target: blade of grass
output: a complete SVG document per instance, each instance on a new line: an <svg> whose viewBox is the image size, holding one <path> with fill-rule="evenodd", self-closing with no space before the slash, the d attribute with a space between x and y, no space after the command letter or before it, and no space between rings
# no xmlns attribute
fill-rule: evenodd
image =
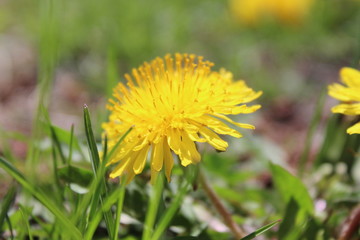
<svg viewBox="0 0 360 240"><path fill-rule="evenodd" d="M59 205L60 205L63 199L63 195L62 194L60 182L58 172L57 158L56 151L54 144L54 141L51 142L53 142L52 151L53 167L53 171L55 186L55 190L57 198L56 199Z"/></svg>
<svg viewBox="0 0 360 240"><path fill-rule="evenodd" d="M108 150L108 139L106 134L105 133L104 139L103 154L103 161L105 160L107 163L106 159L106 157Z"/></svg>
<svg viewBox="0 0 360 240"><path fill-rule="evenodd" d="M60 182L58 171L58 163L57 152L59 153L62 163L65 164L66 160L59 139L53 126L50 119L49 112L43 107L42 106L41 110L45 123L48 127L51 139L52 145L52 150L53 170L53 174L55 185L55 191L57 198L58 205L60 206L64 199L64 190L61 185Z"/></svg>
<svg viewBox="0 0 360 240"><path fill-rule="evenodd" d="M61 8L58 3L58 1L50 0L40 0L39 5L39 16L40 14L39 23L40 27L39 42L39 65L38 84L37 88L39 89L37 99L37 107L33 123L32 130L31 140L27 157L26 168L30 174L30 179L35 178L34 166L37 166L40 153L40 150L37 146L42 134L43 130L41 119L42 115L41 107L47 106L54 72L57 60L58 51L59 33L59 25L60 21L59 12L61 12Z"/></svg>
<svg viewBox="0 0 360 240"><path fill-rule="evenodd" d="M253 232L241 239L239 240L249 240L253 239L258 236L272 228L272 227L276 225L280 222L281 222L281 220L277 220L277 221L271 223L260 228Z"/></svg>
<svg viewBox="0 0 360 240"><path fill-rule="evenodd" d="M74 223L78 223L78 222L82 216L83 218L83 213L87 211L86 210L90 202L92 197L92 193L93 193L100 183L101 178L97 177L99 178L94 178L89 188L89 193L85 195L78 205L77 210L77 211L72 219ZM127 135L131 132L132 128L130 128L118 141L115 145L107 155L105 159L104 164L109 160L116 151L116 150L120 145Z"/></svg>
<svg viewBox="0 0 360 240"><path fill-rule="evenodd" d="M1 157L0 158L0 168L4 169L7 173L15 179L25 189L32 195L57 218L59 223L63 226L63 230L65 231L75 239L82 239L82 235L80 232L71 222L64 214L62 210L61 210L54 204L52 200L47 197L45 193L44 193L39 189L30 184L30 182L10 163Z"/></svg>
<svg viewBox="0 0 360 240"><path fill-rule="evenodd" d="M305 144L302 154L299 161L299 174L301 177L303 173L306 168L306 164L308 161L309 154L310 150L311 145L312 147L312 142L314 134L321 120L322 109L323 109L325 101L326 92L322 91L317 102L315 110L313 114L312 120L311 120L309 129L306 137Z"/></svg>
<svg viewBox="0 0 360 240"><path fill-rule="evenodd" d="M28 215L26 210L20 203L19 205L19 210L21 214L23 220L25 224L27 232L28 232L28 238L31 240L33 240L33 238L32 234L30 230L29 220L28 219Z"/></svg>
<svg viewBox="0 0 360 240"><path fill-rule="evenodd" d="M98 189L101 182L102 181L100 177L100 171L98 171L98 177L94 177L93 180L90 185L88 193L83 196L85 197L83 197L78 205L76 212L72 218L72 220L74 224L78 224L80 225L80 229L85 230L88 220L88 215L84 217L84 213L86 213L90 203L93 197L93 193L97 191L95 190ZM103 174L105 172L104 171L100 169Z"/></svg>
<svg viewBox="0 0 360 240"><path fill-rule="evenodd" d="M8 216L7 214L5 218L9 228L11 240L13 240L14 239L13 228L10 220Z"/></svg>
<svg viewBox="0 0 360 240"><path fill-rule="evenodd" d="M96 143L94 135L92 130L92 126L90 116L89 110L86 104L84 107L84 123L85 127L86 135L87 140L90 153L90 155L92 162L93 169L94 173L96 173L98 169L100 163L100 159Z"/></svg>
<svg viewBox="0 0 360 240"><path fill-rule="evenodd" d="M343 145L345 140L343 139L345 134L342 134L347 130L342 126L340 125L341 117L340 113L335 115L331 116L329 120L328 121L325 132L323 141L321 145L321 148L314 162L314 166L317 167L321 165L322 163L332 161L334 157L332 156L335 148L335 152L340 151L337 149ZM339 159L340 156L336 156L335 159Z"/></svg>
<svg viewBox="0 0 360 240"><path fill-rule="evenodd" d="M93 239L93 235L97 227L100 223L103 211L104 212L108 212L112 206L113 205L117 202L123 190L124 189L118 188L113 192L105 199L101 208L95 215L89 225L86 231L84 239L88 239L89 240ZM112 236L114 237L110 239L118 239L117 236Z"/></svg>
<svg viewBox="0 0 360 240"><path fill-rule="evenodd" d="M67 158L68 174L68 178L70 178L70 171L72 156L73 148L73 144L74 128L74 124L71 125L70 135L69 152L68 158Z"/></svg>
<svg viewBox="0 0 360 240"><path fill-rule="evenodd" d="M55 146L57 149L63 164L66 164L67 160L64 154L59 140L53 126L52 127L51 122L49 122L50 131L51 133L51 137Z"/></svg>
<svg viewBox="0 0 360 240"><path fill-rule="evenodd" d="M96 190L93 194L92 202L90 206L90 211L88 220L89 218L91 221L97 209L99 201L102 206L103 203L103 199L102 195L107 196L107 191L106 184L104 176L104 173L101 173L98 177L97 173L99 169L99 165L101 164L101 169L105 169L104 161L100 164L100 159L93 132L92 127L89 110L85 104L84 111L84 121L87 140L91 158L92 160L92 164L95 177L101 178L99 187L94 190ZM112 214L109 210L108 212L104 212L104 218L110 238L112 238L114 223Z"/></svg>
<svg viewBox="0 0 360 240"><path fill-rule="evenodd" d="M51 125L51 126L57 137L60 144L64 144L69 146L69 148L72 143L72 147L73 151L76 150L80 154L83 159L86 159L86 156L84 154L82 147L81 147L78 139L74 136L74 132L68 131L59 127L55 125ZM51 135L50 126L47 126L46 130L45 128L47 134ZM52 121L44 121L48 124ZM74 128L74 124L73 125L72 123L71 128ZM46 110L44 110L44 113L48 115L46 112ZM71 139L73 141L70 143Z"/></svg>
<svg viewBox="0 0 360 240"><path fill-rule="evenodd" d="M146 214L143 233L142 238L142 240L146 240L150 239L153 232L153 228L157 214L160 199L162 195L164 184L164 178L162 174L158 174L155 185L153 186L151 196L149 201L148 210Z"/></svg>
<svg viewBox="0 0 360 240"><path fill-rule="evenodd" d="M0 229L2 229L4 223L8 212L15 199L16 193L16 188L14 185L10 187L5 197L4 198L3 203L1 208L0 219Z"/></svg>

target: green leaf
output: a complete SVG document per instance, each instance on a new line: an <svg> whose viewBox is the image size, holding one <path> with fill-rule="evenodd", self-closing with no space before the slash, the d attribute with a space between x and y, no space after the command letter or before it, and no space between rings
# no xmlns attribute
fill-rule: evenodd
<svg viewBox="0 0 360 240"><path fill-rule="evenodd" d="M30 182L10 163L1 157L0 158L0 167L6 171L10 175L26 189L30 193L42 204L51 212L52 212L62 226L64 231L70 235L75 239L82 239L82 235L81 233L64 214L63 211L58 208L52 201L52 200L47 197L45 193L44 193L39 189L30 184Z"/></svg>
<svg viewBox="0 0 360 240"><path fill-rule="evenodd" d="M299 206L297 202L292 198L291 198L287 205L284 218L282 223L280 226L278 233L279 239L285 239L285 238L290 232L295 230L296 222L297 215L299 210Z"/></svg>
<svg viewBox="0 0 360 240"><path fill-rule="evenodd" d="M301 233L306 224L306 218L314 213L314 208L312 200L306 188L302 182L296 177L291 174L283 168L278 165L270 163L270 167L275 185L283 200L287 207L285 211L285 218L280 227L279 234L279 239L297 239Z"/></svg>
<svg viewBox="0 0 360 240"><path fill-rule="evenodd" d="M282 220L278 220L276 221L271 223L258 229L250 234L239 240L248 240L253 239L263 233L267 231L280 222Z"/></svg>
<svg viewBox="0 0 360 240"><path fill-rule="evenodd" d="M313 202L306 188L302 182L296 177L291 174L280 166L272 163L270 163L270 169L272 173L273 179L276 187L283 199L285 203L288 203L292 197L296 201L301 209L310 214L314 212Z"/></svg>
<svg viewBox="0 0 360 240"><path fill-rule="evenodd" d="M8 212L15 199L16 193L16 188L15 186L11 186L8 191L5 197L4 198L1 209L0 218L0 229L2 229L4 223Z"/></svg>
<svg viewBox="0 0 360 240"><path fill-rule="evenodd" d="M71 183L75 183L81 186L86 187L90 184L93 178L93 174L90 170L82 168L77 167L70 165L71 166L67 166L58 168L58 174L60 179L66 182Z"/></svg>

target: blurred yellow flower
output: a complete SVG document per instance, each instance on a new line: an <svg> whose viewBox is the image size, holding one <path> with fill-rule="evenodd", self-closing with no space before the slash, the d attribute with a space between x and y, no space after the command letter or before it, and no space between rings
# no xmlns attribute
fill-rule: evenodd
<svg viewBox="0 0 360 240"><path fill-rule="evenodd" d="M267 0L269 7L270 12L280 21L284 23L294 24L298 24L302 22L311 9L312 3L313 5L313 0Z"/></svg>
<svg viewBox="0 0 360 240"><path fill-rule="evenodd" d="M344 86L340 84L335 83L329 86L328 91L329 95L343 102L343 103L336 106L332 108L332 113L339 113L349 115L360 115L360 71L352 68L345 67L341 69L340 74L342 82L348 86ZM347 129L347 134L353 134L355 133L360 134L360 122Z"/></svg>
<svg viewBox="0 0 360 240"><path fill-rule="evenodd" d="M249 106L245 104L259 97L263 93L254 91L246 85L244 81L233 82L233 75L223 69L218 72L211 71L212 63L194 55L176 54L174 59L171 55L166 55L164 59L159 57L149 63L145 63L137 69L132 69L132 76L126 73L127 87L121 82L114 89L114 99L110 99L108 108L111 112L108 122L102 125L108 137L110 148L114 146L118 140L132 125L133 129L121 144L122 145L108 164L118 164L111 173L109 177L113 178L126 174L128 182L136 175L143 171L149 152L151 152L150 157L151 179L155 179L159 171L164 167L166 176L169 182L174 162L172 152L179 156L180 161L183 166L199 162L201 157L194 142L207 142L219 151L225 151L229 144L218 136L218 134L227 135L239 138L242 136L238 131L228 126L225 122L242 128L255 129L252 125L235 122L225 115L248 114L260 109L260 105Z"/></svg>
<svg viewBox="0 0 360 240"><path fill-rule="evenodd" d="M262 21L270 19L274 19L284 24L288 24L295 25L301 23L304 19L306 15L310 12L314 0L230 0L230 8L234 16L242 23L249 25L253 25L257 24Z"/></svg>
<svg viewBox="0 0 360 240"><path fill-rule="evenodd" d="M241 23L249 25L255 25L262 19L263 19L266 13L268 8L267 5L267 1L269 0L230 0L230 9L232 12L235 18Z"/></svg>

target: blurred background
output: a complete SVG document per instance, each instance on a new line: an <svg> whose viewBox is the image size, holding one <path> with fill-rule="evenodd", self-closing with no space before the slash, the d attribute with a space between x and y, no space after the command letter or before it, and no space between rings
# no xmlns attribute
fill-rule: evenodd
<svg viewBox="0 0 360 240"><path fill-rule="evenodd" d="M255 118L256 131L281 147L289 161L296 161L316 102L329 83L337 81L339 69L344 66L358 67L360 54L360 2L355 0L268 0L192 1L188 0L174 1L148 1L144 0L122 1L71 0L59 1L40 0L31 2L23 0L0 0L0 126L2 132L16 131L30 135L38 104L48 107L54 124L69 130L72 123L79 133L82 127L82 107L86 102L96 116L97 126L100 133L100 123L106 119L104 107L114 85L123 79L123 75L144 62L169 53L193 53L215 63L214 71L223 67L232 72L236 79L244 79L254 90L262 90L264 94L259 101L264 107ZM10 138L11 147L18 156L26 156L26 144ZM325 111L325 118L329 113L329 106Z"/></svg>
<svg viewBox="0 0 360 240"><path fill-rule="evenodd" d="M204 158L207 170L214 180L217 193L224 199L236 215L235 219L239 224L247 223L248 232L273 220L281 219L287 202L280 202L277 194L273 192L271 176L268 169L268 161L279 163L294 171L310 166L304 181L310 188L317 213L331 232L344 221L354 203L359 202L360 164L359 156L355 169L354 162L355 154L346 152L343 147L355 141L345 135L346 122L336 131L341 121L339 116L331 117L330 108L338 102L327 97L327 85L339 81L339 70L345 66L359 68L360 52L360 0L232 0L228 1L182 0L163 1L133 0L129 1L103 0L35 0L0 0L0 153L23 170L25 159L42 159L41 165L35 166L40 178L48 178L42 173L51 172L51 142L41 121L44 117L43 109L47 109L52 123L68 131L74 123L76 136L84 143L85 137L83 126L83 107L86 103L90 108L95 134L100 143L101 124L107 117L105 105L116 83L124 80L123 75L144 62L169 53L193 53L215 63L214 70L225 68L233 73L235 79L244 79L251 88L265 92L257 101L263 108L251 116L241 117L239 121L248 122L256 126L256 131L240 130L246 137L239 140L230 138L229 151L221 155L207 154ZM0 174L0 199L6 192L6 187L11 180L9 176ZM197 208L196 217L209 220L207 208ZM133 201L144 201L137 196L145 193L134 186L128 191L136 193ZM345 210L337 207L342 198L351 203ZM219 232L224 230L220 222L209 226ZM189 211L183 211L182 220L191 218ZM139 205L133 205L130 193L128 202L136 211ZM197 200L187 198L185 202L194 205ZM139 178L140 185L145 185L146 180Z"/></svg>

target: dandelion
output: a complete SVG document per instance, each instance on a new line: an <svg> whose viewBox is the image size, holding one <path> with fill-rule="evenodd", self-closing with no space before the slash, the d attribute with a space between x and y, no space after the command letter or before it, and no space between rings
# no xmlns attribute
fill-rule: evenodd
<svg viewBox="0 0 360 240"><path fill-rule="evenodd" d="M226 115L248 114L260 109L260 105L246 106L247 103L259 97L263 93L254 91L246 85L244 81L233 82L232 74L223 69L218 72L211 71L212 63L194 55L176 54L174 59L170 54L162 58L157 58L150 63L145 62L141 67L132 70L132 76L126 73L127 86L120 82L114 89L114 99L110 99L108 108L111 112L108 122L102 125L108 137L110 148L115 145L120 136L133 126L133 129L121 144L120 148L108 164L118 164L110 174L110 178L114 178L126 174L128 182L137 174L142 172L146 164L146 160L150 154L151 179L154 180L161 169L164 168L166 177L170 181L171 171L174 165L173 152L179 157L181 164L185 166L198 163L201 159L195 142L206 142L219 151L225 151L229 144L220 138L218 134L232 136L238 138L243 137L238 131L228 126L225 122L242 128L255 129L253 125L235 122Z"/></svg>
<svg viewBox="0 0 360 240"><path fill-rule="evenodd" d="M230 0L230 8L233 15L239 22L244 24L247 25L256 25L263 18L267 11L267 7L264 0Z"/></svg>
<svg viewBox="0 0 360 240"><path fill-rule="evenodd" d="M314 0L268 0L268 5L271 12L275 17L280 22L292 25L296 25L302 23L306 16L310 11Z"/></svg>
<svg viewBox="0 0 360 240"><path fill-rule="evenodd" d="M306 16L310 11L313 4L314 0L230 0L230 8L235 18L244 24L249 25L255 25L259 23L264 20L273 19L281 23L289 25L297 25L302 23Z"/></svg>
<svg viewBox="0 0 360 240"><path fill-rule="evenodd" d="M328 91L329 95L343 102L336 106L331 109L333 113L339 113L347 115L360 115L360 71L352 68L345 67L340 70L341 81L347 86L340 85L342 84L335 83L329 86ZM359 122L347 129L347 134L353 134L355 133L360 134L360 122Z"/></svg>

